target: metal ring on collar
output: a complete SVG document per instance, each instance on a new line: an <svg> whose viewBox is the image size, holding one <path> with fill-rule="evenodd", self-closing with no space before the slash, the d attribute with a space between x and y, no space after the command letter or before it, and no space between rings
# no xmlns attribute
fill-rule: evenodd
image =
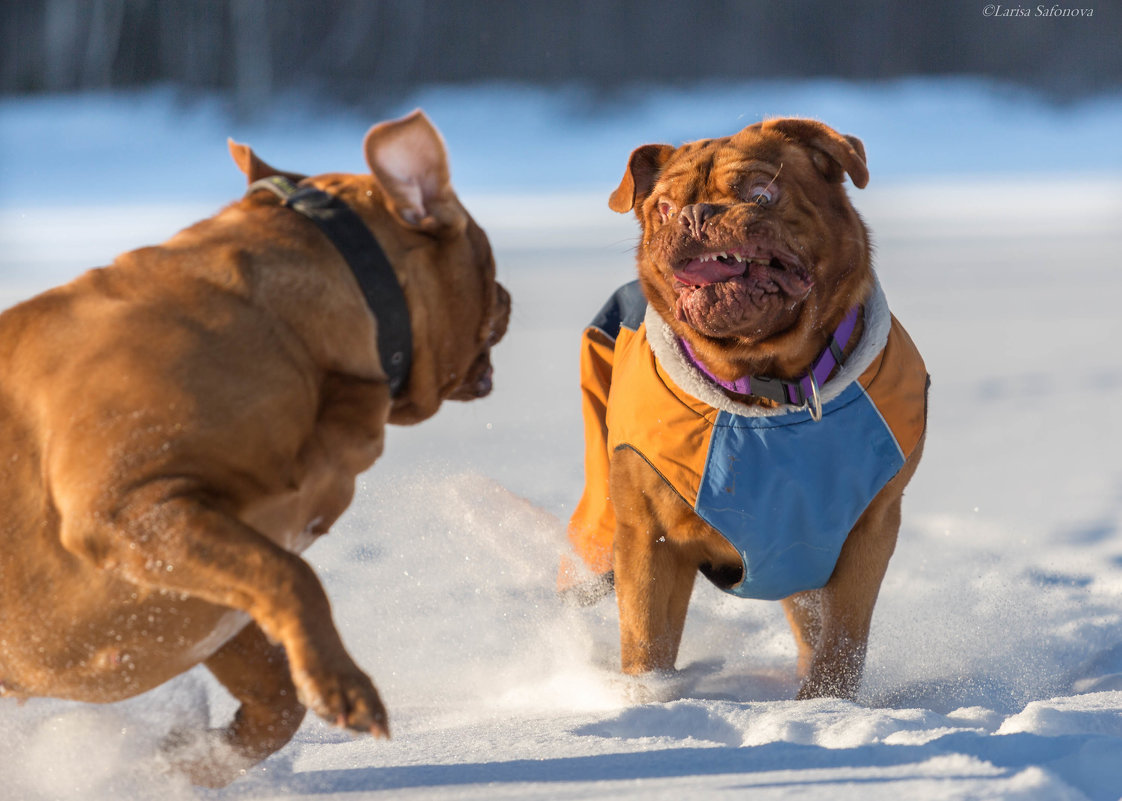
<svg viewBox="0 0 1122 801"><path fill-rule="evenodd" d="M810 412L812 420L818 423L822 418L822 406L819 391L818 383L812 369L808 374L811 386L811 397L806 400L805 404Z"/></svg>

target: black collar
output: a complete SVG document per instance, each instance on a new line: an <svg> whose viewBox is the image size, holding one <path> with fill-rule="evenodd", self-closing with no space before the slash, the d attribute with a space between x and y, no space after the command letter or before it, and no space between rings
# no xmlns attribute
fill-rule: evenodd
<svg viewBox="0 0 1122 801"><path fill-rule="evenodd" d="M248 187L247 194L265 188L282 198L283 205L300 213L316 224L341 254L357 279L377 323L379 355L388 378L391 395L395 397L401 393L408 379L411 366L412 342L410 316L403 291L384 252L369 229L357 214L339 198L310 186L299 187L285 177L277 175L256 181Z"/></svg>

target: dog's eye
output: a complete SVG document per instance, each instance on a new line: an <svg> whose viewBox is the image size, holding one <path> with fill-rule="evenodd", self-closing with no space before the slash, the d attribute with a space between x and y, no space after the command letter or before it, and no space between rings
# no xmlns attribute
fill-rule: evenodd
<svg viewBox="0 0 1122 801"><path fill-rule="evenodd" d="M750 202L760 206L766 206L771 205L774 201L777 193L772 185L757 184L752 186L747 193Z"/></svg>
<svg viewBox="0 0 1122 801"><path fill-rule="evenodd" d="M662 199L658 204L658 209L662 222L665 222L676 214L676 210L672 203Z"/></svg>

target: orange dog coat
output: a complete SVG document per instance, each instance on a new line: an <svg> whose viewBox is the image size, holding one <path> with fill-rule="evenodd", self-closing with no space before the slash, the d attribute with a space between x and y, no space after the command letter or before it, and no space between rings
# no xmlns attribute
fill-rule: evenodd
<svg viewBox="0 0 1122 801"><path fill-rule="evenodd" d="M739 551L743 565L741 581L721 588L743 597L779 600L796 592L826 585L846 537L870 501L899 470L917 444L925 428L927 375L923 360L905 330L888 311L879 283L865 308L865 332L840 372L822 387L822 417L815 421L805 406L784 405L772 410L733 402L691 363L667 325L647 305L636 281L619 289L582 336L581 381L586 444L584 493L569 523L569 538L578 556L597 574L611 570L615 520L608 488L610 453L628 447L642 456L688 504Z"/></svg>

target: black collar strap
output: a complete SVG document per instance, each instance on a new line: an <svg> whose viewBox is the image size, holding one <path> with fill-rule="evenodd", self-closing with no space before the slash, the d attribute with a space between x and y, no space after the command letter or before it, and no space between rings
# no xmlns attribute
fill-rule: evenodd
<svg viewBox="0 0 1122 801"><path fill-rule="evenodd" d="M247 194L263 189L271 191L282 199L283 205L300 213L316 224L341 254L357 279L377 323L379 355L388 378L391 395L397 397L407 383L411 366L412 342L410 316L403 291L384 252L369 229L359 216L339 198L310 186L299 187L283 176L275 175L250 184Z"/></svg>

